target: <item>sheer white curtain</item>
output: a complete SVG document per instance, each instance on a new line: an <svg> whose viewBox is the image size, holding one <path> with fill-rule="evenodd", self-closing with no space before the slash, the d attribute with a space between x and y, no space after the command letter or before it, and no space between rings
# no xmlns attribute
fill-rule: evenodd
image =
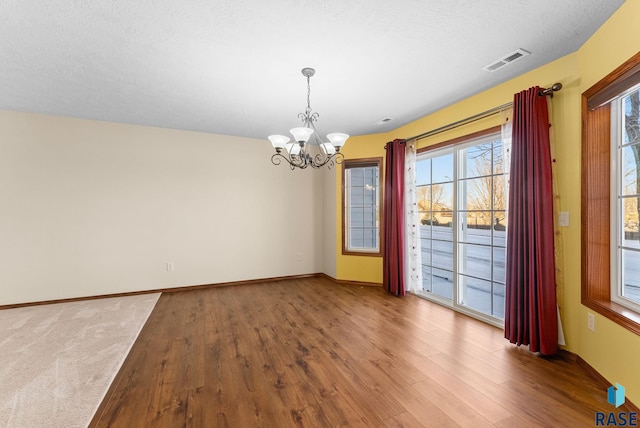
<svg viewBox="0 0 640 428"><path fill-rule="evenodd" d="M405 174L405 267L405 282L406 290L410 292L416 292L422 288L422 267L421 254L420 231L417 207L416 170L417 145L415 140L406 141ZM505 164L505 168L509 169L510 161L512 120L512 108L502 112L502 120L501 135L503 143L503 157ZM508 187L505 190L505 196L508 197Z"/></svg>
<svg viewBox="0 0 640 428"><path fill-rule="evenodd" d="M421 252L420 241L420 232L418 220L416 189L416 159L417 153L415 140L406 141L405 170L405 278L405 287L408 292L414 292L420 289L422 285Z"/></svg>
<svg viewBox="0 0 640 428"><path fill-rule="evenodd" d="M514 109L510 108L501 112L501 136L503 151L503 157L505 164L506 172L509 172L511 158L510 156L512 136L512 124L513 110ZM508 189L505 189L505 192L508 196ZM508 202L509 201L505 201L507 204L506 206L508 207Z"/></svg>

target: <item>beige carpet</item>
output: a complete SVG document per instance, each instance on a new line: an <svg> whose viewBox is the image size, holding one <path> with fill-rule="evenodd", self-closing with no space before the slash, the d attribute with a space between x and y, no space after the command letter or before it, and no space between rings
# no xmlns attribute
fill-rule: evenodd
<svg viewBox="0 0 640 428"><path fill-rule="evenodd" d="M0 310L0 426L22 428L39 427L86 427L89 423L159 297L159 293L136 296L113 298Z"/></svg>

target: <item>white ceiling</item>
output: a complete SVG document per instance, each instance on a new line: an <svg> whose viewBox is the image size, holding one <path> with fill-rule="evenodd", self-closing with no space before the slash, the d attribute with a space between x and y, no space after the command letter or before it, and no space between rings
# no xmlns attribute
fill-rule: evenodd
<svg viewBox="0 0 640 428"><path fill-rule="evenodd" d="M182 0L0 0L0 109L16 110L259 138L298 126L297 114L306 108L306 81L299 71L306 66L318 70L311 80L311 107L320 114L318 129L325 132L346 132L352 135L385 132L577 50L625 0L287 0ZM481 68L520 47L531 54L491 74ZM384 125L376 124L386 116L395 119Z"/></svg>

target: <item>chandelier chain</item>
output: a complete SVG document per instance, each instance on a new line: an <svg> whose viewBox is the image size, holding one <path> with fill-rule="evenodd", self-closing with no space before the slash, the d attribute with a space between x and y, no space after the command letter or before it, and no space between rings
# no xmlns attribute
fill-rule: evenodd
<svg viewBox="0 0 640 428"><path fill-rule="evenodd" d="M300 113L298 116L303 123L307 126L312 126L313 122L317 121L319 115L317 112L313 113L310 104L310 95L311 91L310 86L310 81L311 75L307 75L307 107L304 113Z"/></svg>
<svg viewBox="0 0 640 428"><path fill-rule="evenodd" d="M309 111L311 110L310 105L310 76L307 76L307 108Z"/></svg>

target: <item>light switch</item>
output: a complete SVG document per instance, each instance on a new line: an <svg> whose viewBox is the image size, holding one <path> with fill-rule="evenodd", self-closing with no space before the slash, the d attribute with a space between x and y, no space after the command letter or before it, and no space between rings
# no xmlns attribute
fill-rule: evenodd
<svg viewBox="0 0 640 428"><path fill-rule="evenodd" d="M570 222L569 216L569 212L560 212L559 215L558 223L560 227L568 227Z"/></svg>

